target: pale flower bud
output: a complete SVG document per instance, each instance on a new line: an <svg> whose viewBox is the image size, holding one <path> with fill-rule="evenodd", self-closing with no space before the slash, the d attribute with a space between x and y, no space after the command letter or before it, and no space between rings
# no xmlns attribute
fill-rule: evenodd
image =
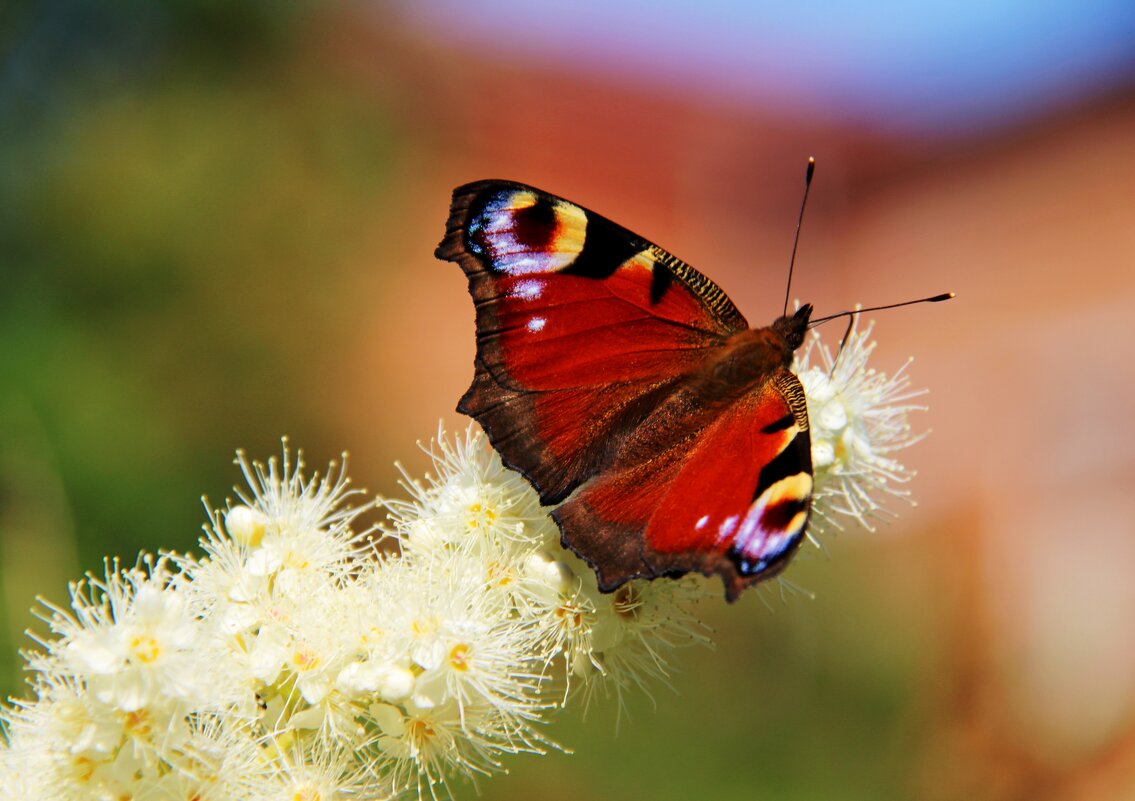
<svg viewBox="0 0 1135 801"><path fill-rule="evenodd" d="M236 543L250 547L258 546L263 538L265 531L267 519L264 514L245 505L238 505L231 508L225 516L225 529Z"/></svg>

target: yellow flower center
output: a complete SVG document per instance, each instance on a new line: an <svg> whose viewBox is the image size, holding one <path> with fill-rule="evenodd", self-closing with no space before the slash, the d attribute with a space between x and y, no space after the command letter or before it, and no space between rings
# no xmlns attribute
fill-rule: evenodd
<svg viewBox="0 0 1135 801"><path fill-rule="evenodd" d="M145 710L138 710L126 713L123 723L125 730L134 736L144 737L150 734L152 726L149 713Z"/></svg>
<svg viewBox="0 0 1135 801"><path fill-rule="evenodd" d="M384 637L385 631L380 627L372 625L360 635L360 644L364 646L376 643Z"/></svg>
<svg viewBox="0 0 1135 801"><path fill-rule="evenodd" d="M429 619L421 619L413 621L411 628L412 633L416 636L425 636L433 633L437 629L438 625L436 618Z"/></svg>
<svg viewBox="0 0 1135 801"><path fill-rule="evenodd" d="M309 671L314 669L319 665L320 661L319 656L311 650L302 649L295 652L293 656L293 662L298 670L303 671Z"/></svg>
<svg viewBox="0 0 1135 801"><path fill-rule="evenodd" d="M137 635L132 638L130 642L130 653L132 658L144 664L150 664L156 661L159 657L161 652L161 648L159 644L152 635Z"/></svg>
<svg viewBox="0 0 1135 801"><path fill-rule="evenodd" d="M431 722L421 719L409 721L407 727L407 732L408 738L415 751L420 751L429 745L431 740L436 736L436 732Z"/></svg>
<svg viewBox="0 0 1135 801"><path fill-rule="evenodd" d="M578 628L582 625L583 619L582 610L573 605L565 604L556 608L554 615L561 621L561 625L565 628Z"/></svg>
<svg viewBox="0 0 1135 801"><path fill-rule="evenodd" d="M88 757L82 756L77 756L72 761L72 766L77 780L82 783L90 782L98 766L97 763Z"/></svg>
<svg viewBox="0 0 1135 801"><path fill-rule="evenodd" d="M454 646L449 653L449 663L454 670L464 672L468 670L472 652L471 646L461 643Z"/></svg>
<svg viewBox="0 0 1135 801"><path fill-rule="evenodd" d="M470 505L467 510L466 524L469 529L481 529L488 528L494 525L498 516L495 510L490 506L477 502Z"/></svg>
<svg viewBox="0 0 1135 801"><path fill-rule="evenodd" d="M296 788L292 794L291 801L322 801L323 796L319 788L307 786Z"/></svg>
<svg viewBox="0 0 1135 801"><path fill-rule="evenodd" d="M487 581L490 585L503 586L510 584L513 580L508 565L501 561L497 560L490 563L486 569L486 577Z"/></svg>
<svg viewBox="0 0 1135 801"><path fill-rule="evenodd" d="M299 550L289 550L282 560L283 565L294 570L305 570L310 567L311 562L307 552Z"/></svg>

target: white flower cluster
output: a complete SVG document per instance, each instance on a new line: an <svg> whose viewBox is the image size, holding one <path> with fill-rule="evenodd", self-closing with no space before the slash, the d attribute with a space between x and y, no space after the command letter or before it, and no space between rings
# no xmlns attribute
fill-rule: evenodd
<svg viewBox="0 0 1135 801"><path fill-rule="evenodd" d="M925 389L912 391L906 369L912 359L890 377L866 365L876 345L870 338L873 324L862 331L858 330L858 316L854 318L841 352L834 358L815 331L793 366L804 388L808 407L814 476L814 492L810 533L819 534L827 523L840 529L839 516L848 517L872 531L874 518L893 514L885 506L888 497L902 498L913 504L905 487L914 475L893 454L921 440L926 433L914 433L908 419L909 412L926 410L911 400L927 393Z"/></svg>
<svg viewBox="0 0 1135 801"><path fill-rule="evenodd" d="M70 608L47 607L42 614L51 631L27 657L33 676L31 698L0 709L0 786L5 797L25 801L338 801L447 795L451 780L495 773L508 753L540 753L555 745L541 730L551 711L576 697L583 704L598 691L621 700L625 689L666 680L672 648L706 642L705 629L691 613L692 601L720 591L700 578L630 582L612 594L599 593L592 570L559 545L559 531L524 478L506 469L473 428L452 442L440 435L431 448L436 477L405 482L409 500L384 502L392 529L376 539L374 528L355 533L362 514L375 508L334 463L326 476L307 477L288 452L264 465L237 458L249 485L236 503L210 515L198 558L174 554L143 558L131 569L108 563L104 575L73 584ZM862 520L879 508L871 495L907 478L890 453L914 440L905 421L906 377L886 378L866 369L866 334L853 335L835 367L823 349L816 367L805 352L799 370L809 398L819 512L827 519L840 512Z"/></svg>
<svg viewBox="0 0 1135 801"><path fill-rule="evenodd" d="M251 490L207 525L202 559L166 554L128 569L108 564L104 577L73 585L71 609L49 608L43 616L53 632L29 658L36 698L4 710L8 743L0 748L0 784L6 798L68 801L142 799L323 801L436 796L453 777L491 774L505 754L543 751L554 744L539 730L548 713L571 696L601 688L614 691L666 675L670 648L705 641L703 629L686 607L701 592L696 581L628 585L613 595L598 593L593 572L558 546L558 531L526 481L510 472L473 429L453 444L440 437L433 452L438 477L425 482L407 481L413 500L386 503L399 547L397 553L350 527L373 503L360 503L342 468L326 478L304 478L302 463L271 460L266 467L239 458Z"/></svg>

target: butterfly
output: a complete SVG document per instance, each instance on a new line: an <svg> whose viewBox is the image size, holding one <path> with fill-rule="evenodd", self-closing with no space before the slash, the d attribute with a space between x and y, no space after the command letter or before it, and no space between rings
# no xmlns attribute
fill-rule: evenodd
<svg viewBox="0 0 1135 801"><path fill-rule="evenodd" d="M811 508L813 476L805 390L789 367L805 336L813 307L807 304L764 327L752 328L727 295L712 280L668 252L592 211L524 184L488 179L455 189L446 231L435 256L457 263L465 273L476 313L475 375L457 410L477 420L506 465L527 477L559 525L563 543L593 567L601 590L610 592L633 578L675 577L691 572L721 576L729 602L746 588L781 573L804 540Z"/></svg>

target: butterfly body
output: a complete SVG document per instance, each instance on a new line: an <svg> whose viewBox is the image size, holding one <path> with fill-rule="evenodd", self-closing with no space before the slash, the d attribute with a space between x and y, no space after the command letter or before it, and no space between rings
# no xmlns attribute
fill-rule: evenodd
<svg viewBox="0 0 1135 801"><path fill-rule="evenodd" d="M812 473L806 405L802 388L788 367L804 336L811 310L809 305L767 327L752 328L720 288L688 264L593 212L523 184L487 180L456 189L446 234L436 255L459 264L467 276L477 315L476 376L457 409L477 419L506 464L526 475L546 504L561 504L553 513L568 546L595 568L601 590L610 591L632 578L680 575L691 571L721 575L730 601L744 589L783 570L803 539L810 509Z"/></svg>

